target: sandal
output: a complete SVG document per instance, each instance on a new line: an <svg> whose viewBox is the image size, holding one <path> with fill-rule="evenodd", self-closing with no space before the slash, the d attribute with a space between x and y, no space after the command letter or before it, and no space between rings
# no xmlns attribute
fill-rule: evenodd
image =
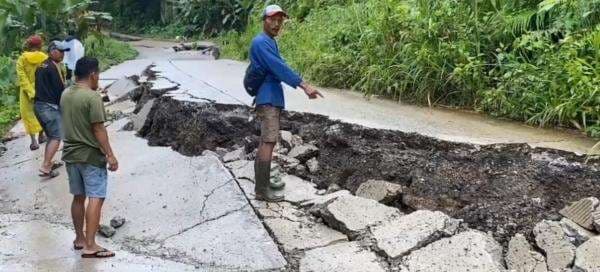
<svg viewBox="0 0 600 272"><path fill-rule="evenodd" d="M74 250L81 250L85 247L82 246L79 246L74 243L73 242L73 246Z"/></svg>
<svg viewBox="0 0 600 272"><path fill-rule="evenodd" d="M63 163L61 162L54 162L52 166L51 165L51 170L55 170L63 166Z"/></svg>
<svg viewBox="0 0 600 272"><path fill-rule="evenodd" d="M59 176L59 173L53 170L47 173L42 171L43 170L39 170L40 173L39 176L44 178L51 179L56 177Z"/></svg>
<svg viewBox="0 0 600 272"><path fill-rule="evenodd" d="M29 148L30 148L31 151L35 151L35 150L39 149L39 145L37 144L30 144Z"/></svg>
<svg viewBox="0 0 600 272"><path fill-rule="evenodd" d="M93 253L83 254L81 254L81 257L84 258L105 258L114 257L116 253L112 252L111 252L106 249L102 249ZM106 255L101 253L110 253Z"/></svg>

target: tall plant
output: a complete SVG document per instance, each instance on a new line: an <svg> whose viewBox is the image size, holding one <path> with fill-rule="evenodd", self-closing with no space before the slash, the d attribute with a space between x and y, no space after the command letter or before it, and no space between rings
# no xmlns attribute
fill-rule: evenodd
<svg viewBox="0 0 600 272"><path fill-rule="evenodd" d="M112 19L109 14L88 11L88 8L93 1L91 0L0 0L0 52L9 52L20 47L23 38L36 32L42 32L50 38L66 34L67 29L74 30L85 36L90 28L96 29L100 26L104 25Z"/></svg>

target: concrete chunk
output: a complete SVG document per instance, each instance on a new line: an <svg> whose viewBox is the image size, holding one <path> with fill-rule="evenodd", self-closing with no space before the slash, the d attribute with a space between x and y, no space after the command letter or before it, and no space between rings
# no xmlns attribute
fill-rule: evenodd
<svg viewBox="0 0 600 272"><path fill-rule="evenodd" d="M291 157L297 159L301 162L305 162L310 159L318 155L319 150L316 146L309 144L303 144L305 145L300 145L293 148L291 150L287 155Z"/></svg>
<svg viewBox="0 0 600 272"><path fill-rule="evenodd" d="M547 272L547 267L545 257L541 254L533 250L531 246L526 239L522 234L517 234L509 241L508 251L506 255L506 263L509 270L517 272Z"/></svg>
<svg viewBox="0 0 600 272"><path fill-rule="evenodd" d="M226 164L226 167L230 169L234 176L234 177L239 179L242 178L254 181L255 177L254 176L254 162L252 161L244 160L240 160L238 161L234 161Z"/></svg>
<svg viewBox="0 0 600 272"><path fill-rule="evenodd" d="M300 271L303 272L361 272L380 272L387 271L378 262L375 254L369 250L361 248L357 242L351 242L347 243L342 243L322 248L314 249L307 252L300 262Z"/></svg>
<svg viewBox="0 0 600 272"><path fill-rule="evenodd" d="M560 222L562 228L567 237L575 246L579 246L595 235L593 233L583 228L574 222L567 218L563 218Z"/></svg>
<svg viewBox="0 0 600 272"><path fill-rule="evenodd" d="M551 271L559 271L570 266L573 262L575 255L575 246L569 242L559 222L544 220L536 225L533 231L537 245L546 253L548 269Z"/></svg>
<svg viewBox="0 0 600 272"><path fill-rule="evenodd" d="M376 242L377 247L383 251L389 258L397 258L405 255L416 249L420 248L441 237L454 235L460 224L459 220L453 219L443 213L438 211L434 212L425 210L421 210L371 228L371 231Z"/></svg>
<svg viewBox="0 0 600 272"><path fill-rule="evenodd" d="M305 250L329 245L335 242L347 241L347 237L341 233L329 228L323 224L312 222L308 219L308 215L302 211L298 210L292 205L288 203L280 203L276 206L269 206L258 210L264 218L264 221L273 234L277 241L287 253L291 253L296 250Z"/></svg>
<svg viewBox="0 0 600 272"><path fill-rule="evenodd" d="M321 214L324 220L332 227L349 235L355 235L373 225L392 220L403 214L399 210L379 203L373 200L354 196L345 196L338 198L326 206L321 210Z"/></svg>
<svg viewBox="0 0 600 272"><path fill-rule="evenodd" d="M562 209L559 213L564 216L583 227L589 230L594 230L592 214L596 209L599 206L600 202L597 198L593 197L588 197L575 202L568 206Z"/></svg>
<svg viewBox="0 0 600 272"><path fill-rule="evenodd" d="M356 192L356 196L372 199L379 202L384 203L389 203L401 197L402 190L403 190L401 185L391 183L386 181L380 180L369 180L366 182L361 184Z"/></svg>
<svg viewBox="0 0 600 272"><path fill-rule="evenodd" d="M496 272L505 271L502 262L502 246L491 237L479 231L472 230L455 235L450 238L446 238L430 244L425 247L415 251L403 258L402 265L399 270L402 272L423 272L452 271L487 272Z"/></svg>
<svg viewBox="0 0 600 272"><path fill-rule="evenodd" d="M319 163L317 159L315 158L311 158L313 159L308 160L306 164L307 168L308 168L309 172L313 174L319 171Z"/></svg>
<svg viewBox="0 0 600 272"><path fill-rule="evenodd" d="M337 198L345 196L349 196L352 194L347 190L341 190L335 192L323 195L320 195L315 198L301 203L301 206L305 207L312 206L317 206L322 205Z"/></svg>
<svg viewBox="0 0 600 272"><path fill-rule="evenodd" d="M136 132L137 131L141 130L144 125L151 110L154 105L155 100L151 99L145 103L139 112L131 117L133 124L133 128Z"/></svg>
<svg viewBox="0 0 600 272"><path fill-rule="evenodd" d="M318 197L317 192L315 185L298 177L291 175L284 175L281 179L286 185L284 190L285 194L285 201L293 203L299 203L311 200Z"/></svg>
<svg viewBox="0 0 600 272"><path fill-rule="evenodd" d="M244 158L245 153L243 148L242 148L226 153L223 157L223 162L225 162L225 163L234 161L239 160L243 160Z"/></svg>
<svg viewBox="0 0 600 272"><path fill-rule="evenodd" d="M589 240L579 247L576 252L576 256L575 263L573 269L574 272L593 272L600 271L600 237L594 237Z"/></svg>

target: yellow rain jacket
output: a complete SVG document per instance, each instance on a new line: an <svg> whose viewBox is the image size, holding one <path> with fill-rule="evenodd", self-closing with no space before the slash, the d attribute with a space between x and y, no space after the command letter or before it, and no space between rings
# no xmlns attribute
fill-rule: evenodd
<svg viewBox="0 0 600 272"><path fill-rule="evenodd" d="M20 90L20 108L21 118L24 122L25 128L28 134L36 134L42 131L42 128L34 113L35 83L35 74L36 70L48 57L45 53L37 51L35 52L25 52L18 58L16 67Z"/></svg>

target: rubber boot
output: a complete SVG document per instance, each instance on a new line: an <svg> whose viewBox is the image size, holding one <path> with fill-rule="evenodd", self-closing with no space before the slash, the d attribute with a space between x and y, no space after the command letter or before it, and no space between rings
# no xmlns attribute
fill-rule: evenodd
<svg viewBox="0 0 600 272"><path fill-rule="evenodd" d="M267 162L255 161L255 196L256 200L271 202L278 202L283 201L284 197L283 192L281 191L272 190L270 187L270 175L271 163Z"/></svg>
<svg viewBox="0 0 600 272"><path fill-rule="evenodd" d="M275 168L271 171L270 180L270 187L271 189L276 191L281 190L283 190L286 184L285 183L281 178L282 173L281 175L280 167L278 165L274 165L276 166L271 168Z"/></svg>

